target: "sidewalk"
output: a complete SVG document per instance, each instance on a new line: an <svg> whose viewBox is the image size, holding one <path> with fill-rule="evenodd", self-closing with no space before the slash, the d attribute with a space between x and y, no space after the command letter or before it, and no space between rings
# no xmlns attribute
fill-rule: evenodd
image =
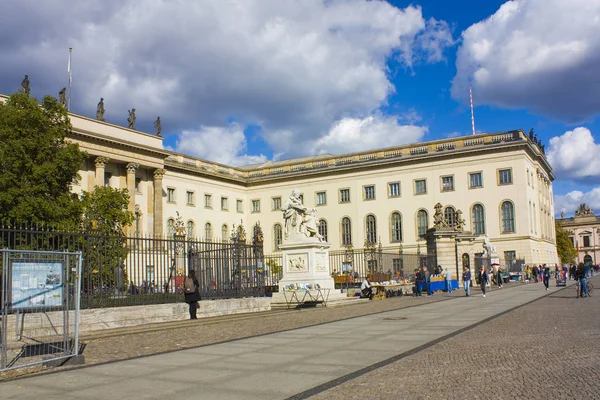
<svg viewBox="0 0 600 400"><path fill-rule="evenodd" d="M457 332L548 294L540 285L524 284L509 289L495 290L483 299L479 293L469 298L457 297L448 300L277 333L108 364L38 376L0 384L1 399L31 398L42 397L46 399L91 399L124 398L150 399L179 396L202 399L283 399L309 390L314 387L379 364L384 365L407 352L453 335ZM550 293L557 291L553 286Z"/></svg>

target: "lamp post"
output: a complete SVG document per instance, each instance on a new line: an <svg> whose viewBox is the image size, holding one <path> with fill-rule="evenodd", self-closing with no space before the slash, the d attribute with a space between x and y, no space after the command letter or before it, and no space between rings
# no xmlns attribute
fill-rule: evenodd
<svg viewBox="0 0 600 400"><path fill-rule="evenodd" d="M349 273L350 277L346 277L346 293L348 293L348 289L350 278L353 282L353 267L354 255L354 251L351 244L349 244L348 246L347 244L344 254L344 260L345 264L350 266L350 268L347 272Z"/></svg>

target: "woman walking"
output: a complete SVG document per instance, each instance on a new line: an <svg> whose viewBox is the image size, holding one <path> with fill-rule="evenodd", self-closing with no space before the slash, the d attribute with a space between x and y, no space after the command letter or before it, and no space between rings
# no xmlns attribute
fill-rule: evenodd
<svg viewBox="0 0 600 400"><path fill-rule="evenodd" d="M470 287L471 273L469 269L470 268L464 267L463 278L463 283L466 296L467 297L471 296L470 295Z"/></svg>
<svg viewBox="0 0 600 400"><path fill-rule="evenodd" d="M199 290L199 283L195 275L195 271L190 269L188 274L184 281L184 294L185 302L189 304L189 309L190 319L197 319L197 310L199 307L198 301L201 300Z"/></svg>
<svg viewBox="0 0 600 400"><path fill-rule="evenodd" d="M482 265L479 272L480 278L480 285L483 297L485 298L486 296L486 290L487 284L489 280L489 276L488 276L487 272L483 266Z"/></svg>

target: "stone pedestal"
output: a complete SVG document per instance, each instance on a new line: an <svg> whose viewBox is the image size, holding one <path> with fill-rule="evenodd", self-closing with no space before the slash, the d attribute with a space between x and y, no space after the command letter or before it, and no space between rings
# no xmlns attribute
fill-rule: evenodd
<svg viewBox="0 0 600 400"><path fill-rule="evenodd" d="M462 275L463 262L462 257L466 252L470 260L472 243L477 237L469 233L458 232L453 229L429 229L426 234L428 254L436 254L436 263L446 269L450 268L460 282ZM472 266L469 265L473 274Z"/></svg>
<svg viewBox="0 0 600 400"><path fill-rule="evenodd" d="M301 285L310 284L314 285L317 284L324 289L334 289L334 281L329 272L329 252L330 244L317 241L318 240L287 242L279 246L283 254L283 277L278 284L281 292L285 286L293 284Z"/></svg>

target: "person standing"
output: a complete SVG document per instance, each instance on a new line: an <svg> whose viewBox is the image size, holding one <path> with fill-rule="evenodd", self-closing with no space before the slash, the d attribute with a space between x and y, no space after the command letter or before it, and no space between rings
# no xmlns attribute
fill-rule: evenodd
<svg viewBox="0 0 600 400"><path fill-rule="evenodd" d="M498 288L502 288L503 286L503 277L501 267L499 264L497 267L497 272L496 276L498 287Z"/></svg>
<svg viewBox="0 0 600 400"><path fill-rule="evenodd" d="M422 282L422 276L421 271L420 269L416 269L415 272L415 297L420 297L423 295L421 294L422 286L421 288Z"/></svg>
<svg viewBox="0 0 600 400"><path fill-rule="evenodd" d="M185 302L188 303L189 309L190 319L197 319L197 309L199 309L199 303L197 302L201 300L199 289L199 283L194 270L190 269L188 274L184 281L184 294Z"/></svg>
<svg viewBox="0 0 600 400"><path fill-rule="evenodd" d="M445 272L446 293L451 293L452 291L452 273L450 269L447 269Z"/></svg>
<svg viewBox="0 0 600 400"><path fill-rule="evenodd" d="M480 285L483 297L485 298L486 296L486 290L489 279L486 269L482 266L481 267L479 272L480 278Z"/></svg>
<svg viewBox="0 0 600 400"><path fill-rule="evenodd" d="M546 290L548 291L549 289L550 272L550 268L545 264L543 266L543 270L542 274L543 278L543 282Z"/></svg>
<svg viewBox="0 0 600 400"><path fill-rule="evenodd" d="M590 295L587 288L587 282L586 275L585 266L583 262L580 262L576 271L575 279L579 280L580 289L580 297L589 297Z"/></svg>
<svg viewBox="0 0 600 400"><path fill-rule="evenodd" d="M463 283L466 296L467 297L471 296L470 295L470 287L471 273L469 268L465 267L464 266L463 277Z"/></svg>

